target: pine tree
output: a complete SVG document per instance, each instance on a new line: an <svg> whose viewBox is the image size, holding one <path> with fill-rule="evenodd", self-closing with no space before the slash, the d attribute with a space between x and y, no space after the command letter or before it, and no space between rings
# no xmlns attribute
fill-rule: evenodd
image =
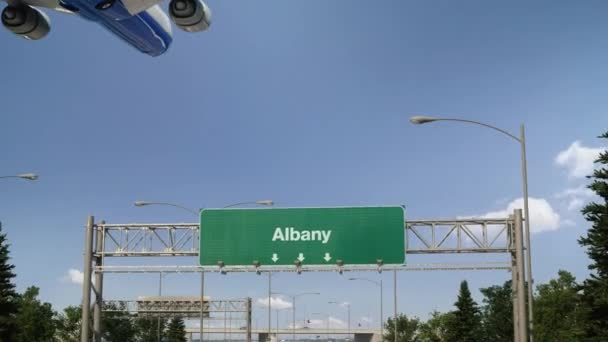
<svg viewBox="0 0 608 342"><path fill-rule="evenodd" d="M419 319L415 317L409 318L404 314L398 314L396 319L397 329L397 342L415 342L419 341L420 329L422 325ZM389 318L385 324L385 331L384 340L392 342L395 341L395 318Z"/></svg>
<svg viewBox="0 0 608 342"><path fill-rule="evenodd" d="M453 318L450 322L446 340L449 342L473 342L482 341L481 334L481 319L480 312L476 303L472 298L467 282L463 281L460 286L460 291L455 305L457 309L453 313Z"/></svg>
<svg viewBox="0 0 608 342"><path fill-rule="evenodd" d="M601 198L600 203L593 202L584 207L582 212L586 220L593 225L588 231L587 235L579 239L579 244L587 248L587 253L592 262L588 267L593 273L584 282L582 286L583 293L582 298L588 311L585 333L589 341L604 341L608 333L608 151L604 151L595 162L601 165L589 178L593 179L593 183L588 187ZM599 138L608 139L608 131Z"/></svg>
<svg viewBox="0 0 608 342"><path fill-rule="evenodd" d="M513 319L512 290L511 281L507 281L501 286L495 286L479 289L484 297L483 301L484 305L482 309L482 322L485 339L494 342L511 342L514 336L513 327Z"/></svg>
<svg viewBox="0 0 608 342"><path fill-rule="evenodd" d="M558 278L550 280L548 284L541 284L537 286L538 294L535 299L534 312L535 323L534 327L535 331L535 339L539 341L581 341L582 330L581 325L584 313L580 298L578 291L579 287L574 276L566 271L560 270L558 273Z"/></svg>
<svg viewBox="0 0 608 342"><path fill-rule="evenodd" d="M2 234L2 226L0 221L0 341L11 341L15 339L16 329L15 320L15 316L18 310L18 295L15 290L15 286L12 281L15 276L13 272L15 266L9 263L9 245L5 234Z"/></svg>
<svg viewBox="0 0 608 342"><path fill-rule="evenodd" d="M56 313L53 311L50 303L42 302L38 299L39 292L39 288L33 286L28 288L20 298L19 303L19 309L16 317L16 321L18 325L18 332L15 341L22 342L31 342L36 341L52 342L57 340L56 335L58 324L56 317Z"/></svg>
<svg viewBox="0 0 608 342"><path fill-rule="evenodd" d="M158 342L160 334L161 341L166 335L165 329L167 325L167 320L163 318L153 317L141 317L136 320L136 328L138 332L138 342Z"/></svg>
<svg viewBox="0 0 608 342"><path fill-rule="evenodd" d="M186 336L185 325L183 319L179 317L176 317L171 320L168 326L167 332L166 334L167 338L167 342L187 342Z"/></svg>
<svg viewBox="0 0 608 342"><path fill-rule="evenodd" d="M79 342L80 340L82 312L81 306L67 306L64 310L59 316L58 321L58 337L61 342Z"/></svg>

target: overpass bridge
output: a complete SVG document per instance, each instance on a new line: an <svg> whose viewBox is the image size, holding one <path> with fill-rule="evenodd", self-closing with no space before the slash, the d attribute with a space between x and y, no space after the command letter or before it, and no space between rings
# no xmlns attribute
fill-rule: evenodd
<svg viewBox="0 0 608 342"><path fill-rule="evenodd" d="M284 335L293 336L293 334L300 335L314 335L318 336L323 335L327 336L332 335L353 336L353 342L379 342L382 340L381 335L381 331L376 329L323 329L313 328L285 329L271 329L271 338L268 339L268 328L256 328L251 330L252 335L258 335L257 341L278 341L277 335ZM230 335L235 334L247 334L246 328L234 329L204 327L203 334L226 334ZM199 327L190 327L185 329L190 341L193 341L193 336L199 336Z"/></svg>
<svg viewBox="0 0 608 342"><path fill-rule="evenodd" d="M272 329L271 333L280 335L287 334L324 335L341 335L364 334L381 334L380 330L376 329L325 329L309 328L287 329ZM243 327L242 329L229 329L204 327L204 333L215 334L245 334L247 330ZM251 330L252 334L268 334L268 328L256 328ZM185 330L189 333L199 333L199 327L190 327Z"/></svg>

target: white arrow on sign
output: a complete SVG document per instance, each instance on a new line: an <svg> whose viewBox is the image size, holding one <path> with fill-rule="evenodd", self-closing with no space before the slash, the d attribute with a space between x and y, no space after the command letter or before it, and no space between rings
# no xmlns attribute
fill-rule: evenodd
<svg viewBox="0 0 608 342"><path fill-rule="evenodd" d="M271 259L275 264L279 259L276 253L273 253L273 255Z"/></svg>
<svg viewBox="0 0 608 342"><path fill-rule="evenodd" d="M301 262L303 262L305 259L304 255L302 254L304 253L299 253L299 255L297 259Z"/></svg>
<svg viewBox="0 0 608 342"><path fill-rule="evenodd" d="M330 253L325 253L325 255L324 259L327 263L328 262L332 259L330 255Z"/></svg>

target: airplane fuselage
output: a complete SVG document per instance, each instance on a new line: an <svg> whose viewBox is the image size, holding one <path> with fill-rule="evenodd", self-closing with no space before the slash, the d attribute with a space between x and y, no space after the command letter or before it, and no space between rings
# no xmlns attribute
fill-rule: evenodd
<svg viewBox="0 0 608 342"><path fill-rule="evenodd" d="M158 56L165 52L169 47L172 41L171 25L168 17L157 4L144 11L132 16L119 0L112 2L101 2L107 4L108 8L101 8L99 0L61 0L61 5L86 19L97 22L125 41L141 51L152 56Z"/></svg>

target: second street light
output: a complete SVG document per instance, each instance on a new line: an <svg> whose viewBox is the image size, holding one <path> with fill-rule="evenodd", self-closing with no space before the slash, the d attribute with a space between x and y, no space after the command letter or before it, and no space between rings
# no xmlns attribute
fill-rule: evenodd
<svg viewBox="0 0 608 342"><path fill-rule="evenodd" d="M0 179L11 178L18 178L27 180L34 181L38 179L38 175L34 173L25 173L21 174L5 176L0 176Z"/></svg>
<svg viewBox="0 0 608 342"><path fill-rule="evenodd" d="M296 298L301 296L308 295L320 295L320 293L318 292L312 292L300 293L293 295L286 294L284 293L280 293L274 292L274 294L278 294L287 296L291 298L292 300L293 317L292 326L292 338L294 342L295 340L296 328Z"/></svg>
<svg viewBox="0 0 608 342"><path fill-rule="evenodd" d="M354 281L358 280L361 281L366 281L374 284L380 287L380 324L381 340L385 339L384 338L383 331L384 327L383 314L383 289L382 280L381 278L379 282L369 279L365 278L350 278L347 280Z"/></svg>
<svg viewBox="0 0 608 342"><path fill-rule="evenodd" d="M526 157L525 128L523 124L520 127L520 132L519 137L495 126L480 122L471 120L451 118L438 118L426 116L414 116L410 118L410 122L414 124L424 124L439 121L452 121L478 125L495 130L511 138L520 144L521 154L521 166L523 189L524 211L525 223L526 253L526 267L528 283L528 318L529 336L530 342L533 342L533 282L531 260L530 225L530 220L528 198L527 162Z"/></svg>
<svg viewBox="0 0 608 342"><path fill-rule="evenodd" d="M346 302L342 303L334 301L330 301L327 303L331 304L335 304L341 306L345 306L347 307L348 317L348 324L347 322L348 331L347 329L349 336L350 334L350 303Z"/></svg>

